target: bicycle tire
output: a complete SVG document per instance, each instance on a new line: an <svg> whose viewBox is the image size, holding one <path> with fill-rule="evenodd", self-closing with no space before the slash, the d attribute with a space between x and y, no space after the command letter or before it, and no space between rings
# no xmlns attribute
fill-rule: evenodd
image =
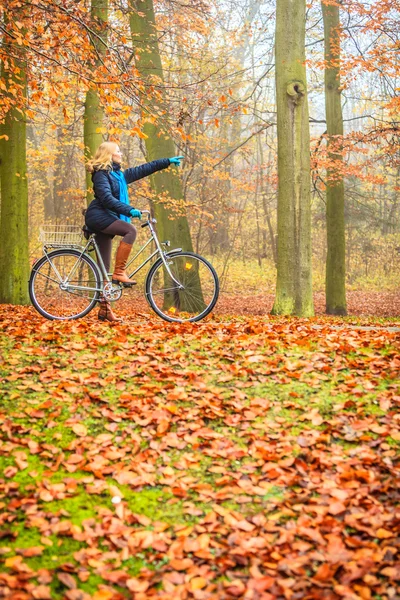
<svg viewBox="0 0 400 600"><path fill-rule="evenodd" d="M91 311L100 299L100 292L88 290L87 298L83 294L70 292L61 288L53 267L49 260L49 257L60 271L64 262L64 275L68 269L67 264L68 257L73 258L72 265L80 258L83 268L88 270L91 287L101 288L102 277L97 265L91 258L77 250L69 249L60 249L51 252L39 259L33 266L29 281L29 296L34 307L41 315L50 320L71 320L83 317ZM82 279L77 280L82 284ZM53 272L53 277L49 276Z"/></svg>
<svg viewBox="0 0 400 600"><path fill-rule="evenodd" d="M204 257L192 252L169 252L165 257L174 276L183 286L183 290L170 280L161 258L156 261L149 271L146 279L145 288L146 299L155 313L168 322L194 322L199 321L208 315L214 307L218 299L219 293L219 282L217 273L211 264Z"/></svg>

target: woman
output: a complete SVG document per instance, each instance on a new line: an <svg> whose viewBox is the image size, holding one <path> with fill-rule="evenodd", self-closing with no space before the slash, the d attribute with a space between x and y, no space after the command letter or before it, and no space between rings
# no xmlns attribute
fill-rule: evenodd
<svg viewBox="0 0 400 600"><path fill-rule="evenodd" d="M115 235L123 236L117 250L114 271L112 275L112 281L128 287L136 283L128 278L125 269L132 246L136 238L136 229L130 222L130 218L141 218L140 211L132 207L129 202L127 185L160 170L167 168L171 163L179 166L183 156L160 159L132 168L121 171L122 154L117 143L110 142L104 142L98 148L93 159L88 162L87 167L92 174L94 197L85 214L85 221L88 228L96 233L96 240L107 272L109 272L111 259L112 240ZM118 321L112 310L109 302L102 298L98 315L99 320Z"/></svg>

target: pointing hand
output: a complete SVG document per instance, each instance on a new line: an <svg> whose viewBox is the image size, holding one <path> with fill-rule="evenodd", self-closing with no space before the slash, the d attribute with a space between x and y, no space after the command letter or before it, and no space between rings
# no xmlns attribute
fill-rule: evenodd
<svg viewBox="0 0 400 600"><path fill-rule="evenodd" d="M180 162L183 158L184 160L184 156L178 156L170 158L169 157L170 164L174 164L178 166L180 166Z"/></svg>

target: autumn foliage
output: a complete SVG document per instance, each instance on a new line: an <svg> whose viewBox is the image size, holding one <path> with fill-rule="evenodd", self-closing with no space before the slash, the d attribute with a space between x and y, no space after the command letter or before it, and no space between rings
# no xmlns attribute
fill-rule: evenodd
<svg viewBox="0 0 400 600"><path fill-rule="evenodd" d="M144 161L143 125L155 122L173 140L178 153L185 156L182 173L184 195L183 202L172 202L168 196L155 195L149 184L138 185L133 196L139 208L148 208L150 200L159 200L178 214L186 207L194 245L200 253L210 256L223 255L228 265L233 258L250 258L271 269L276 260L276 194L277 188L276 155L277 150L273 63L268 57L273 52L275 3L243 0L236 10L220 2L191 1L183 12L176 3L163 0L154 3L161 58L166 81L150 86L141 81L129 28L129 14L134 2L124 3L109 1L109 21L107 26L90 17L89 3L74 0L21 2L16 0L2 2L2 30L13 47L12 53L0 44L0 56L8 73L18 71L17 58L23 52L27 57L28 95L26 113L28 120L29 221L30 251L34 255L39 225L45 220L81 223L86 191L82 114L87 90L97 90L104 112L104 122L98 133L108 139L118 139L129 165ZM387 2L364 2L350 0L340 4L342 33L341 74L345 132L337 142L343 161L335 161L327 155L326 118L323 108L322 88L324 68L322 19L320 3L311 3L307 11L307 65L310 87L310 129L312 141L312 192L313 252L315 261L325 264L325 194L328 170L332 179L345 177L346 242L351 258L345 266L349 278L357 279L365 256L364 241L374 245L373 257L385 264L387 256L379 251L378 237L392 252L400 245L398 227L399 158L398 153L398 5ZM0 79L0 122L10 107L24 103L20 83L7 75ZM97 52L101 28L107 28L107 47L100 61ZM374 264L374 275L382 279Z"/></svg>

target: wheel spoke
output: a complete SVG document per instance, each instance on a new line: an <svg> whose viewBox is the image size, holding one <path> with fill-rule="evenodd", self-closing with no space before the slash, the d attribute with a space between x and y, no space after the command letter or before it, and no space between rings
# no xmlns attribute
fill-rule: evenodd
<svg viewBox="0 0 400 600"><path fill-rule="evenodd" d="M59 285L59 281L50 277L46 275L40 271L35 271L37 274L38 275L51 281L58 285Z"/></svg>
<svg viewBox="0 0 400 600"><path fill-rule="evenodd" d="M50 254L48 260L45 256L36 265L31 276L29 289L32 303L43 316L52 319L71 319L83 316L89 312L97 302L99 296L100 280L97 268L91 259L71 250L60 250ZM56 274L58 273L64 286L78 286L84 289L63 289ZM73 279L68 281L68 276L73 272Z"/></svg>
<svg viewBox="0 0 400 600"><path fill-rule="evenodd" d="M150 304L157 314L168 321L198 321L211 311L217 299L219 288L217 275L211 265L203 258L191 253L180 253L168 257L168 266L173 278L180 282L182 287L171 286L171 276L161 261L155 264L149 275L149 279L146 288Z"/></svg>

